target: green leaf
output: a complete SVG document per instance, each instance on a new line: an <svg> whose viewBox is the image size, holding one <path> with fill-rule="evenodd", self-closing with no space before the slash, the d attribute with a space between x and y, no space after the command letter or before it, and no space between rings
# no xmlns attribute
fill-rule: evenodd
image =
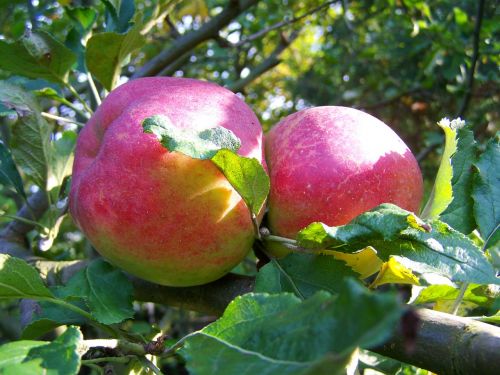
<svg viewBox="0 0 500 375"><path fill-rule="evenodd" d="M91 30L97 18L97 12L94 8L86 7L65 7L65 12L76 25L80 35L84 36Z"/></svg>
<svg viewBox="0 0 500 375"><path fill-rule="evenodd" d="M61 325L81 325L85 323L85 319L79 314L67 308L54 303L45 301L37 302L29 300L24 300L21 302L25 305L23 309L26 313L21 320L24 325L22 335L22 339L35 339ZM83 310L88 310L87 306L81 298L73 296L74 292L69 286L51 288L52 293L59 299L63 299L65 302L73 304Z"/></svg>
<svg viewBox="0 0 500 375"><path fill-rule="evenodd" d="M13 109L17 112L18 118L17 123L13 126L11 144L13 155L18 165L25 173L29 175L38 186L45 190L48 173L48 167L50 156L50 145L51 129L49 125L40 114L41 111L32 95L17 86L8 83L0 80L0 102L6 106Z"/></svg>
<svg viewBox="0 0 500 375"><path fill-rule="evenodd" d="M291 294L249 294L238 297L232 301L221 318L185 340L185 345L181 350L181 355L186 359L189 372L194 375L212 373L223 374L332 374L344 372L346 362L353 351L359 346L370 347L381 343L390 335L400 316L401 311L397 298L391 294L374 294L351 279L344 280L340 295L332 296L326 292L319 292L303 302Z"/></svg>
<svg viewBox="0 0 500 375"><path fill-rule="evenodd" d="M210 128L199 131L191 129L183 129L178 127L173 124L168 117L159 115L150 117L145 119L142 124L145 133L151 133L155 135L163 146L171 152L179 152L191 157L204 160L213 158L220 149L227 149L233 151L237 151L241 145L240 141L233 132L223 127Z"/></svg>
<svg viewBox="0 0 500 375"><path fill-rule="evenodd" d="M133 296L133 288L130 281L121 270L113 267L108 263L102 260L96 260L88 266L85 273L88 284L88 294L86 298L92 316L98 321L104 324L114 324L133 317L134 312L132 304Z"/></svg>
<svg viewBox="0 0 500 375"><path fill-rule="evenodd" d="M69 49L45 31L29 32L20 40L13 43L9 43L0 39L0 56L6 56L10 57L0 59L0 69L8 71L14 74L21 75L30 78L39 78L58 83L66 83L68 78L68 74L76 60L76 55Z"/></svg>
<svg viewBox="0 0 500 375"><path fill-rule="evenodd" d="M9 150L4 143L0 141L0 184L4 185L4 187L11 187L15 189L20 196L26 198L26 196L22 179L12 158L12 156Z"/></svg>
<svg viewBox="0 0 500 375"><path fill-rule="evenodd" d="M89 70L109 92L117 85L123 64L131 53L143 46L146 42L145 38L141 35L139 25L136 25L127 32L123 34L112 32L106 32L94 34L87 42L86 56L85 61Z"/></svg>
<svg viewBox="0 0 500 375"><path fill-rule="evenodd" d="M225 176L233 187L243 199L252 213L257 216L265 202L270 190L270 181L268 176L260 162L254 158L248 158L237 155L236 153L227 149L222 149L213 156L212 160Z"/></svg>
<svg viewBox="0 0 500 375"><path fill-rule="evenodd" d="M423 289L422 289L413 303L417 305L437 302L445 300L450 301L455 301L458 297L460 293L459 289L449 285L431 285ZM494 296L489 293L488 286L482 285L472 284L467 287L465 294L463 296L463 301L472 302L478 305L488 307L492 305Z"/></svg>
<svg viewBox="0 0 500 375"><path fill-rule="evenodd" d="M34 90L33 93L38 97L46 98L52 100L56 101L67 106L72 106L72 103L62 96L54 89L51 87L46 87L38 90Z"/></svg>
<svg viewBox="0 0 500 375"><path fill-rule="evenodd" d="M41 298L53 298L53 295L49 289L43 283L37 270L22 260L5 254L0 254L0 299L11 298L30 298L34 299Z"/></svg>
<svg viewBox="0 0 500 375"><path fill-rule="evenodd" d="M51 143L50 162L50 174L47 186L49 191L55 188L60 188L65 177L69 176L72 172L73 160L74 156L73 152L76 144L77 134L72 131L66 131L62 133L61 138L60 138Z"/></svg>
<svg viewBox="0 0 500 375"><path fill-rule="evenodd" d="M435 220L427 224L411 213L391 204L384 204L357 217L347 225L336 227L329 227L321 223L313 223L299 233L297 238L300 246L308 248L329 249L350 253L369 246L375 247L381 260L388 261L392 255L403 265L418 273L435 273L446 277L455 282L465 282L481 284L500 284L500 279L496 277L493 268L481 250L467 237L439 220Z"/></svg>
<svg viewBox="0 0 500 375"><path fill-rule="evenodd" d="M471 232L476 228L473 212L472 188L473 182L473 175L472 166L476 159L476 144L473 133L470 129L462 128L457 130L457 149L451 158L452 173L453 175L451 183L452 184L453 198L446 210L441 214L440 219L461 232L467 234Z"/></svg>
<svg viewBox="0 0 500 375"><path fill-rule="evenodd" d="M478 172L475 176L472 196L474 200L474 213L479 231L485 242L485 248L493 246L500 241L500 233L499 229L500 221L500 146L498 136L488 142L486 150L481 156L476 164Z"/></svg>
<svg viewBox="0 0 500 375"><path fill-rule="evenodd" d="M453 169L451 163L451 156L457 152L457 130L465 125L465 122L459 118L451 121L444 117L438 124L443 130L445 134L445 146L440 165L431 194L421 215L425 219L437 219L444 212L451 202L453 198L453 190L452 185Z"/></svg>
<svg viewBox="0 0 500 375"><path fill-rule="evenodd" d="M49 343L37 341L20 341L6 344L0 347L0 372L8 374L36 374L59 375L68 375L77 374L81 363L79 350L83 339L82 335L78 328L70 327L60 336L53 341Z"/></svg>
<svg viewBox="0 0 500 375"><path fill-rule="evenodd" d="M110 31L125 32L130 27L132 18L135 12L135 7L134 0L101 0L105 5L107 11L106 14L106 30Z"/></svg>
<svg viewBox="0 0 500 375"><path fill-rule="evenodd" d="M339 292L342 286L342 281L349 277L356 278L359 276L349 267L345 263L327 255L299 254L289 254L286 258L269 263L260 269L256 279L255 292L279 293L282 292L296 292L297 288L302 296L308 297L320 290L324 290L334 294Z"/></svg>

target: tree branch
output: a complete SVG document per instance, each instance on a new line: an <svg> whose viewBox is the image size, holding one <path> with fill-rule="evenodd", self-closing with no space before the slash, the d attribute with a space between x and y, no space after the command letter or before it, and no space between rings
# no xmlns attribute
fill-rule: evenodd
<svg viewBox="0 0 500 375"><path fill-rule="evenodd" d="M255 33L236 43L231 44L232 47L238 47L251 42L262 37L263 36L272 31L292 24L297 22L315 13L320 11L325 8L330 6L330 5L338 2L340 0L334 0L332 1L328 1L323 4L312 9L299 16L284 20L276 23L266 28L262 29Z"/></svg>
<svg viewBox="0 0 500 375"><path fill-rule="evenodd" d="M298 37L299 33L296 31L294 31L289 38L282 37L280 42L273 52L268 57L255 67L251 71L246 77L234 82L230 85L228 85L228 89L234 92L239 92L250 83L266 72L278 65L281 61L279 57L284 50L289 47L292 42Z"/></svg>
<svg viewBox="0 0 500 375"><path fill-rule="evenodd" d="M464 97L457 115L457 117L463 117L466 111L472 96L476 66L479 56L479 42L484 11L485 0L479 0L478 5L476 16L474 32L473 37L473 54L471 60L471 66L468 72L466 84L465 96Z"/></svg>
<svg viewBox="0 0 500 375"><path fill-rule="evenodd" d="M472 320L474 319L459 317L427 309L422 309L418 311L421 322L421 326L417 333L416 340L409 349L404 342L403 335L399 334L394 335L385 345L372 350L383 355L424 368L441 375L456 374L474 374L491 375L498 374L500 363L500 328L495 326Z"/></svg>
<svg viewBox="0 0 500 375"><path fill-rule="evenodd" d="M179 37L169 49L165 50L149 61L140 69L132 75L131 79L156 75L165 67L172 63L177 59L200 44L212 38L217 37L219 30L227 25L240 14L258 2L258 0L230 0L228 6L219 14L201 26L198 30L192 31Z"/></svg>

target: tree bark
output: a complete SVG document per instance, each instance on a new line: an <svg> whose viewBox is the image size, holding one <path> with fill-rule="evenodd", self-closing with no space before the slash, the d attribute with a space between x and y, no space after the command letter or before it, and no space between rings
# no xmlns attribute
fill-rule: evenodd
<svg viewBox="0 0 500 375"><path fill-rule="evenodd" d="M228 24L240 14L258 2L258 0L230 0L228 6L219 14L201 26L198 30L192 31L179 37L171 47L163 51L149 61L141 68L137 72L132 75L132 79L149 76L154 76L187 52L193 49L198 45L208 40L217 36L219 31Z"/></svg>
<svg viewBox="0 0 500 375"><path fill-rule="evenodd" d="M417 332L417 337L410 347L406 346L402 334L396 334L386 343L382 346L371 350L378 353L431 371L437 374L444 375L470 374L493 375L498 374L500 370L500 328L492 325L473 320L427 309L419 309L418 313L421 321L421 325Z"/></svg>

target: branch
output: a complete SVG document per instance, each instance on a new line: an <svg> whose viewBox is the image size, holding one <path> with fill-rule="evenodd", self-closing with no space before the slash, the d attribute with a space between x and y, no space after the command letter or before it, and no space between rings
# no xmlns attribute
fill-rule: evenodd
<svg viewBox="0 0 500 375"><path fill-rule="evenodd" d="M372 350L378 353L431 371L440 375L455 374L480 374L484 375L497 374L500 362L500 328L495 326L475 321L469 318L459 317L427 309L422 309L418 311L421 322L421 326L417 333L416 340L410 349L406 346L402 334L394 335L385 345Z"/></svg>
<svg viewBox="0 0 500 375"><path fill-rule="evenodd" d="M229 89L234 92L239 92L250 83L266 72L278 65L282 61L278 58L284 50L289 47L292 42L297 38L299 33L295 30L288 39L282 36L281 41L272 53L264 60L260 64L253 68L249 75L235 82L228 86L228 90Z"/></svg>
<svg viewBox="0 0 500 375"><path fill-rule="evenodd" d="M132 79L148 76L152 76L157 74L165 67L172 63L177 59L200 44L212 38L217 37L219 30L226 26L235 18L240 14L258 2L258 0L230 0L228 6L219 14L201 26L198 30L192 31L179 37L169 49L165 50L149 61L140 69L132 75Z"/></svg>
<svg viewBox="0 0 500 375"><path fill-rule="evenodd" d="M266 28L262 29L255 33L236 43L231 44L232 47L238 47L251 42L263 36L272 31L297 22L333 4L338 2L340 0L334 0L332 1L328 1L321 5L310 10L299 16L284 20L276 23Z"/></svg>
<svg viewBox="0 0 500 375"><path fill-rule="evenodd" d="M485 0L479 0L477 9L475 25L473 37L473 54L471 60L471 66L468 73L466 84L466 92L459 110L457 117L463 117L470 101L472 94L474 83L474 78L476 66L479 56L479 42L482 22L483 18L484 10L484 6Z"/></svg>

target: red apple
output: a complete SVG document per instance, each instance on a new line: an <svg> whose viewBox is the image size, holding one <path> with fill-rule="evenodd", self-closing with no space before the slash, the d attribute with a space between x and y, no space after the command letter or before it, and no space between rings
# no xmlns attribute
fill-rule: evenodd
<svg viewBox="0 0 500 375"><path fill-rule="evenodd" d="M298 231L314 221L319 221L331 226L337 226L346 224L358 215L383 203L392 203L415 213L419 208L423 192L423 184L420 169L412 153L401 139L384 123L372 116L361 111L344 107L326 106L303 110L287 117L271 129L266 137L266 158L270 172L271 188L269 200L269 225L272 232L277 235L294 238Z"/></svg>
<svg viewBox="0 0 500 375"><path fill-rule="evenodd" d="M153 134L145 134L141 124L145 118L155 115L167 116L178 128L203 129L222 126L232 131L241 141L240 155L263 160L262 133L258 120L250 108L233 93L215 84L191 79L169 78L139 78L125 84L110 93L80 134L76 150L70 198L70 211L76 223L98 251L114 264L139 277L162 285L181 286L197 285L215 280L229 271L242 260L250 249L253 241L253 228L248 208L223 175L211 161L194 159L180 153L167 151Z"/></svg>

